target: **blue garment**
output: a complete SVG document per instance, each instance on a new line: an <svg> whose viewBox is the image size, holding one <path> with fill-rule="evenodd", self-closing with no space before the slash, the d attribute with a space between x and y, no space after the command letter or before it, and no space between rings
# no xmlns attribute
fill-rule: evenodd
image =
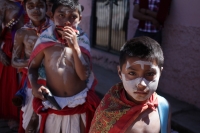
<svg viewBox="0 0 200 133"><path fill-rule="evenodd" d="M20 90L16 91L18 92L14 95L23 97L22 107L23 106L25 106L26 102L26 97L27 93L26 95L27 89L27 79L28 81L27 77L22 88Z"/></svg>
<svg viewBox="0 0 200 133"><path fill-rule="evenodd" d="M161 96L157 95L158 97L158 110L160 119L161 127L161 133L167 133L168 123L169 109L169 104L165 98Z"/></svg>

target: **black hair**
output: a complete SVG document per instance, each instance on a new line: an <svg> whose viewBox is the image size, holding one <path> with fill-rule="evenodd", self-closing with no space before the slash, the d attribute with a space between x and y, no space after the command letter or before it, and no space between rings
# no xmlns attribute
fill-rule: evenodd
<svg viewBox="0 0 200 133"><path fill-rule="evenodd" d="M52 9L52 13L54 14L56 9L60 6L61 6L61 5L70 7L72 9L78 9L79 14L81 14L81 13L83 10L84 9L82 5L81 7L81 3L80 5L79 0L54 0L53 6Z"/></svg>
<svg viewBox="0 0 200 133"><path fill-rule="evenodd" d="M127 57L138 57L142 59L147 59L149 60L156 59L156 61L159 67L161 68L163 66L164 60L163 52L161 48L161 47L158 42L148 37L144 36L140 37L136 37L128 41L121 47L120 51L120 55L119 60L120 68L122 68L122 66L126 61Z"/></svg>
<svg viewBox="0 0 200 133"><path fill-rule="evenodd" d="M23 0L23 3L25 6L28 0ZM45 3L46 5L46 0L43 0Z"/></svg>

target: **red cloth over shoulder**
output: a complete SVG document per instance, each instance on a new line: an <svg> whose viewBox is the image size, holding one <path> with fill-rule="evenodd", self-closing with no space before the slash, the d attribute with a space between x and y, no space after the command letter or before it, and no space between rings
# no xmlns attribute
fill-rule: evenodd
<svg viewBox="0 0 200 133"><path fill-rule="evenodd" d="M105 133L125 132L127 129L142 112L149 108L153 110L155 110L156 109L158 105L157 94L155 93L151 96L147 102L143 104L136 104L128 100L127 99L125 95L125 91L122 83L118 83L118 84L112 87L102 100L96 111L93 119L91 124L90 133L96 133L107 132Z"/></svg>

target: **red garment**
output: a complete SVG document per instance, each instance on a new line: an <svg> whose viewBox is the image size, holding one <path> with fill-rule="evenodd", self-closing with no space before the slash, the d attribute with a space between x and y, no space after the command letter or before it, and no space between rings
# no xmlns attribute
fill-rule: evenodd
<svg viewBox="0 0 200 133"><path fill-rule="evenodd" d="M12 99L15 94L18 90L18 85L17 70L11 66L4 66L0 61L0 118L9 119L18 119L18 113L17 109L12 103ZM11 33L7 33L7 34L4 39L5 39L4 42L5 43L2 50L10 57L11 60L12 53L12 49L13 47Z"/></svg>
<svg viewBox="0 0 200 133"><path fill-rule="evenodd" d="M33 108L36 113L41 115L42 117L40 128L40 133L43 133L45 128L45 123L48 116L48 114L52 114L63 115L70 115L86 113L86 127L85 132L88 133L89 131L90 125L94 114L96 109L99 104L100 100L94 92L95 91L89 90L87 94L86 101L83 105L80 105L74 108L68 108L67 106L61 110L55 110L50 108L44 111L41 109L44 107L41 100L37 98L34 98L33 103Z"/></svg>
<svg viewBox="0 0 200 133"><path fill-rule="evenodd" d="M153 110L157 109L158 103L157 97L156 93L153 94L146 103L142 104L136 104L126 99L125 92L124 88L122 83L118 83L118 84L112 87L102 100L96 111L93 119L91 124L90 133L99 133L103 132L110 133L122 133L126 131L127 129L134 121L139 115L147 109L150 108Z"/></svg>

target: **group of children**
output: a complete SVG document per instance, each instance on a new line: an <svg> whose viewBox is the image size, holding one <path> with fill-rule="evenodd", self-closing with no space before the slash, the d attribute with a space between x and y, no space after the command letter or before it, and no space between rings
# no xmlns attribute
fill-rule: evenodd
<svg viewBox="0 0 200 133"><path fill-rule="evenodd" d="M23 103L21 108L19 133L27 132L36 133L38 132L43 133L96 133L107 132L112 133L116 132L123 133L141 133L145 132L152 133L165 133L170 132L170 111L168 102L162 97L155 93L163 67L164 57L160 45L155 41L147 37L138 37L126 42L121 48L120 53L118 71L119 76L122 82L114 85L104 97L101 102L94 90L97 81L92 71L92 65L90 51L90 41L82 30L78 30L78 25L81 21L81 13L83 9L78 0L56 0L52 1L40 0L24 0L23 2L25 11L31 20L17 30L14 37L14 45L12 50L11 65L16 68L22 73L21 80L21 90L19 90L12 102L18 103L17 99L21 96ZM7 105L0 104L2 108ZM0 61L3 63L2 55ZM6 89L13 89L11 88L3 88Z"/></svg>

